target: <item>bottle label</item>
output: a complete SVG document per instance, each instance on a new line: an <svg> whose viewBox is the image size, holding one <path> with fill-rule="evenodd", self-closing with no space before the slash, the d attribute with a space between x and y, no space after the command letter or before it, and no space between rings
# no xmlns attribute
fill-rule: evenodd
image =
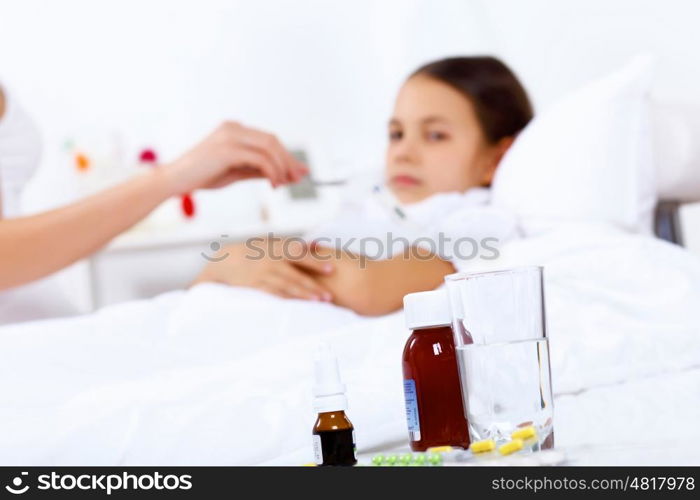
<svg viewBox="0 0 700 500"><path fill-rule="evenodd" d="M319 465L323 464L323 457L321 439L320 435L313 435L313 447L315 463Z"/></svg>
<svg viewBox="0 0 700 500"><path fill-rule="evenodd" d="M353 456L356 460L357 456L357 451L355 433L354 429L353 427L352 436L353 452Z"/></svg>
<svg viewBox="0 0 700 500"><path fill-rule="evenodd" d="M405 404L406 416L409 434L409 439L412 441L420 441L421 437L419 416L418 409L417 395L415 381L412 379L404 380L404 386Z"/></svg>
<svg viewBox="0 0 700 500"><path fill-rule="evenodd" d="M340 430L322 431L316 434L312 434L313 438L314 457L317 465L341 465L348 466L357 464L354 429L349 428Z"/></svg>

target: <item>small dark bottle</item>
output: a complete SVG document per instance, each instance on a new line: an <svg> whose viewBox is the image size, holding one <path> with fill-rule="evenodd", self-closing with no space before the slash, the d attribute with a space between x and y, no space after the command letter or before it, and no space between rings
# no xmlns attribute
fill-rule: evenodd
<svg viewBox="0 0 700 500"><path fill-rule="evenodd" d="M345 395L345 386L341 381L337 359L332 353L329 347L325 344L320 347L315 364L314 409L319 413L312 432L315 460L316 464L326 466L351 466L357 464L354 427L345 413L347 409L347 399Z"/></svg>
<svg viewBox="0 0 700 500"><path fill-rule="evenodd" d="M357 461L355 455L354 427L343 411L320 412L313 429L315 458L318 465L355 465Z"/></svg>
<svg viewBox="0 0 700 500"><path fill-rule="evenodd" d="M468 426L464 408L452 330L448 299L443 289L435 291L414 293L404 296L404 313L407 326L411 331L403 352L402 362L407 422L411 449L415 451L424 451L431 447L447 445L466 449L470 445Z"/></svg>

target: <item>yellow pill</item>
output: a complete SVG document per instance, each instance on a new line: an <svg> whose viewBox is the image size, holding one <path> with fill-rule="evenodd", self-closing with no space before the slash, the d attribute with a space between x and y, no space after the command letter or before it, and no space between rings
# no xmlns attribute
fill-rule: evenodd
<svg viewBox="0 0 700 500"><path fill-rule="evenodd" d="M488 440L484 440L471 443L470 450L474 453L480 453L489 452L495 449L496 445L494 441L490 439Z"/></svg>
<svg viewBox="0 0 700 500"><path fill-rule="evenodd" d="M523 448L523 441L520 439L513 439L513 440L504 444L499 447L499 453L502 455L508 455L520 450Z"/></svg>
<svg viewBox="0 0 700 500"><path fill-rule="evenodd" d="M452 446L447 445L445 446L441 446L431 447L427 449L428 454L429 453L444 453L449 452L453 450Z"/></svg>
<svg viewBox="0 0 700 500"><path fill-rule="evenodd" d="M536 429L532 426L528 426L514 431L511 435L512 439L518 439L525 440L533 438L537 436Z"/></svg>

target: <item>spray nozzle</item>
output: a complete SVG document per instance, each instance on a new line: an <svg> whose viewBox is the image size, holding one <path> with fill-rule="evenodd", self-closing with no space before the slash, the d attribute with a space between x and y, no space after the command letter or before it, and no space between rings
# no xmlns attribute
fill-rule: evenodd
<svg viewBox="0 0 700 500"><path fill-rule="evenodd" d="M339 369L338 361L329 344L324 342L317 349L314 361L314 379L313 394L315 398L314 406L320 411L345 410L347 403L345 396L345 386L342 382Z"/></svg>
<svg viewBox="0 0 700 500"><path fill-rule="evenodd" d="M338 361L331 348L328 343L323 343L318 346L315 358L315 381L313 390L315 396L325 396L337 394L343 394L346 386L342 383L340 375Z"/></svg>

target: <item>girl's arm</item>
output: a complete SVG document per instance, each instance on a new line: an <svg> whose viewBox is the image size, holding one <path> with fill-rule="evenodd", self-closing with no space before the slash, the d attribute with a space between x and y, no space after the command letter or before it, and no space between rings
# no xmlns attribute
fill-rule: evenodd
<svg viewBox="0 0 700 500"><path fill-rule="evenodd" d="M366 260L338 250L316 246L309 248L289 247L289 256L281 258L284 240L278 240L273 244L260 237L261 246L250 249L247 244L232 245L221 249L216 261L208 264L194 283L213 282L259 289L286 298L328 301L353 310L359 314L372 316L386 314L402 308L403 295L413 292L434 289L442 283L445 275L454 272L453 265L419 248L413 248L408 257L399 255L387 260ZM277 256L270 255L272 249Z"/></svg>
<svg viewBox="0 0 700 500"><path fill-rule="evenodd" d="M332 294L334 303L351 309L360 314L372 316L387 314L401 308L404 295L414 292L436 289L442 283L445 275L456 272L452 264L428 253L422 249L414 247L407 257L401 253L387 260L362 260L357 256L346 254L337 254L333 249L319 248L315 250L320 257L332 263L334 270L332 274L316 276L316 280Z"/></svg>

